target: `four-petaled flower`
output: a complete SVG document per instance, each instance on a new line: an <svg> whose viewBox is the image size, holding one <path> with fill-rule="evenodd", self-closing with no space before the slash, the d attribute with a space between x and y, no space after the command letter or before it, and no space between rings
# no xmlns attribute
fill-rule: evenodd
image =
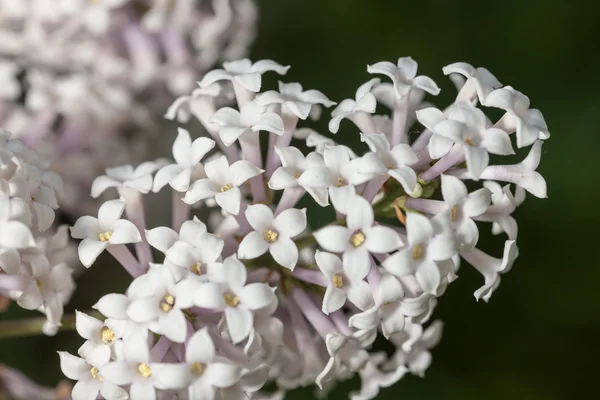
<svg viewBox="0 0 600 400"><path fill-rule="evenodd" d="M400 98L407 96L412 88L421 89L433 95L439 94L440 89L431 78L424 76L416 76L418 65L411 57L400 57L396 65L390 62L385 61L376 63L367 67L367 71L372 74L382 74L387 76L392 80L396 94Z"/></svg>

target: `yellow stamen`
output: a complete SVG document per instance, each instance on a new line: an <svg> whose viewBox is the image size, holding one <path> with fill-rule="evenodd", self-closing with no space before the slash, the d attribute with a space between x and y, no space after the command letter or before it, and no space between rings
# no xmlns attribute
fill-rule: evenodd
<svg viewBox="0 0 600 400"><path fill-rule="evenodd" d="M350 243L356 248L360 247L366 240L366 237L363 232L359 230L354 233L350 238Z"/></svg>
<svg viewBox="0 0 600 400"><path fill-rule="evenodd" d="M220 192L226 192L232 189L233 187L230 183L226 184L222 186L221 185Z"/></svg>
<svg viewBox="0 0 600 400"><path fill-rule="evenodd" d="M470 146L474 145L473 144L472 139L469 137L468 137L464 139L464 143Z"/></svg>
<svg viewBox="0 0 600 400"><path fill-rule="evenodd" d="M35 281L37 286L39 290L42 290L44 285L43 281L39 280L41 279L36 279Z"/></svg>
<svg viewBox="0 0 600 400"><path fill-rule="evenodd" d="M114 343L115 339L115 335L114 331L110 328L106 326L104 326L101 331L101 339L104 344L110 345Z"/></svg>
<svg viewBox="0 0 600 400"><path fill-rule="evenodd" d="M175 303L175 297L169 294L167 294L161 299L160 303L160 307L162 311L167 312L171 311Z"/></svg>
<svg viewBox="0 0 600 400"><path fill-rule="evenodd" d="M99 370L95 367L93 367L90 369L90 373L93 379L96 379L100 381L103 381L103 377L99 374Z"/></svg>
<svg viewBox="0 0 600 400"><path fill-rule="evenodd" d="M332 281L334 285L336 288L340 288L344 287L343 278L344 277L340 274L335 274L332 279Z"/></svg>
<svg viewBox="0 0 600 400"><path fill-rule="evenodd" d="M240 302L239 297L231 293L228 292L223 295L226 305L230 307L236 307L238 306Z"/></svg>
<svg viewBox="0 0 600 400"><path fill-rule="evenodd" d="M205 365L199 362L194 362L196 363L191 364L190 369L191 373L198 376L203 374L205 369Z"/></svg>
<svg viewBox="0 0 600 400"><path fill-rule="evenodd" d="M423 254L423 249L421 245L417 244L412 249L412 258L415 260L422 258Z"/></svg>
<svg viewBox="0 0 600 400"><path fill-rule="evenodd" d="M458 217L458 210L457 206L454 206L451 210L451 221L456 221Z"/></svg>
<svg viewBox="0 0 600 400"><path fill-rule="evenodd" d="M190 271L196 275L201 275L202 273L201 266L202 268L202 263L198 262L197 262L190 267Z"/></svg>
<svg viewBox="0 0 600 400"><path fill-rule="evenodd" d="M108 231L107 232L99 233L98 237L100 241L104 242L108 242L111 238L112 236L112 232Z"/></svg>
<svg viewBox="0 0 600 400"><path fill-rule="evenodd" d="M146 363L139 363L137 366L138 371L140 375L144 378L148 378L152 376L152 372L150 366Z"/></svg>
<svg viewBox="0 0 600 400"><path fill-rule="evenodd" d="M268 229L263 232L263 239L268 243L272 243L276 241L278 237L278 233L276 231L269 229Z"/></svg>
<svg viewBox="0 0 600 400"><path fill-rule="evenodd" d="M340 177L338 179L337 177L336 185L337 187L341 187L345 185L344 179Z"/></svg>

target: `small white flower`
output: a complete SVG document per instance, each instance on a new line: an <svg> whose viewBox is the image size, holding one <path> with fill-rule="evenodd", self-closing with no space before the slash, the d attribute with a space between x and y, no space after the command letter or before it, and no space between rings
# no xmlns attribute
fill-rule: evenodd
<svg viewBox="0 0 600 400"><path fill-rule="evenodd" d="M392 148L384 134L367 134L361 133L361 140L367 143L371 151L364 156L362 164L359 171L366 173L381 173L389 175L400 183L407 194L414 194L417 189L417 179L415 171L407 165L415 164L418 160L417 156L411 148L406 144L398 144Z"/></svg>
<svg viewBox="0 0 600 400"><path fill-rule="evenodd" d="M130 286L128 293L131 300L127 308L127 316L136 323L146 324L150 330L156 333L163 334L171 340L178 343L182 343L186 340L187 325L183 310L191 307L194 287L184 280L176 284L174 278L168 269L161 265L153 265L148 273L135 279Z"/></svg>
<svg viewBox="0 0 600 400"><path fill-rule="evenodd" d="M449 119L440 122L433 127L432 131L436 134L448 139L456 145L461 146L464 152L469 172L476 178L480 177L483 171L489 164L489 154L510 155L514 153L508 134L503 129L493 128L488 128L487 118L481 110L466 103L456 103L449 114Z"/></svg>
<svg viewBox="0 0 600 400"><path fill-rule="evenodd" d="M262 60L258 61L253 64L248 58L235 61L227 62L223 63L223 69L219 69L208 72L198 84L203 88L215 82L223 80L229 80L240 85L251 92L259 92L261 87L262 79L262 74L268 71L274 71L281 75L286 75L289 66L283 66L271 60Z"/></svg>
<svg viewBox="0 0 600 400"><path fill-rule="evenodd" d="M223 264L210 269L211 282L202 284L194 294L194 304L200 307L223 311L229 334L233 343L237 344L247 338L253 328L253 311L269 306L274 300L274 293L268 285L261 283L254 283L246 284L246 268L234 255L224 260Z"/></svg>
<svg viewBox="0 0 600 400"><path fill-rule="evenodd" d="M358 88L355 95L355 100L351 99L346 99L340 102L338 106L331 113L332 118L328 125L330 132L334 133L338 132L340 123L343 119L347 118L353 121L364 113L371 114L375 112L377 103L375 96L371 93L371 89L380 83L380 79L374 78L365 83Z"/></svg>
<svg viewBox="0 0 600 400"><path fill-rule="evenodd" d="M156 398L156 392L155 388L161 389L165 389L185 387L187 375L185 364L177 364L155 363L150 361L150 354L146 340L142 337L137 337L133 336L124 341L123 352L123 359L115 361L109 362L99 368L100 375L106 380L120 386L130 385L129 392L131 400L147 400Z"/></svg>
<svg viewBox="0 0 600 400"><path fill-rule="evenodd" d="M189 132L183 128L178 128L178 135L173 144L172 153L176 163L164 166L158 170L154 178L153 191L158 192L167 184L179 192L185 192L189 187L191 182L204 177L204 171L200 161L215 145L214 141L205 137L198 138L192 142Z"/></svg>
<svg viewBox="0 0 600 400"><path fill-rule="evenodd" d="M74 356L67 352L59 351L61 371L70 379L77 381L72 390L71 396L73 400L86 400L97 397L99 392L105 399L125 400L129 398L127 392L110 381L100 374L100 369L109 362L111 353L107 347L100 347L95 349L84 359Z"/></svg>
<svg viewBox="0 0 600 400"><path fill-rule="evenodd" d="M4 247L8 249L21 249L35 246L35 241L29 227L24 223L17 220L12 220L15 216L15 207L23 209L23 203L20 207L18 203L13 202L9 194L9 184L5 181L0 181L0 247Z"/></svg>
<svg viewBox="0 0 600 400"><path fill-rule="evenodd" d="M426 292L436 295L442 279L438 262L447 261L458 252L459 246L452 233L440 231L430 219L422 215L410 212L406 214L407 246L395 253L384 261L383 266L388 272L398 276L410 275L414 274L422 289Z"/></svg>
<svg viewBox="0 0 600 400"><path fill-rule="evenodd" d="M153 185L153 179L152 174L164 164L160 161L149 162L144 162L134 169L132 165L126 165L105 169L106 175L100 176L93 181L91 191L91 195L94 199L98 197L106 190L112 187L116 187L117 189L126 188L132 189L143 194L149 193Z"/></svg>
<svg viewBox="0 0 600 400"><path fill-rule="evenodd" d="M510 118L510 127L516 130L517 142L517 146L521 148L532 144L538 139L544 140L550 137L547 125L543 116L539 110L530 108L530 101L528 97L510 86L505 87L494 91L486 98L484 105L490 107L495 107L505 110Z"/></svg>
<svg viewBox="0 0 600 400"><path fill-rule="evenodd" d="M185 356L189 386L188 389L188 395L190 400L205 400L215 398L215 388L225 388L233 386L240 380L242 373L240 368L217 356L215 347L210 337L206 328L202 328L192 335L186 345Z"/></svg>
<svg viewBox="0 0 600 400"><path fill-rule="evenodd" d="M76 329L79 335L87 341L78 349L78 354L84 358L88 358L91 353L100 347L106 347L112 350L112 347L118 340L123 338L125 329L126 321L122 320L117 320L109 318L103 322L82 312L76 311Z"/></svg>
<svg viewBox="0 0 600 400"><path fill-rule="evenodd" d="M372 305L372 295L368 284L364 280L366 275L364 270L351 270L343 264L341 259L333 254L325 252L317 251L315 257L317 265L327 280L327 286L325 294L323 298L322 310L325 314L329 314L340 309L345 304L347 299L363 311Z"/></svg>
<svg viewBox="0 0 600 400"><path fill-rule="evenodd" d="M290 113L303 120L307 118L311 112L312 107L317 104L321 104L329 108L336 103L328 99L322 92L315 90L311 90L303 91L302 85L298 83L287 83L279 82L279 92L271 90L263 93L257 97L256 101L259 105L264 106L275 104L282 104L284 107L284 112Z"/></svg>
<svg viewBox="0 0 600 400"><path fill-rule="evenodd" d="M380 225L374 225L374 216L372 207L367 200L360 196L355 196L348 204L348 212L346 222L347 227L336 225L326 226L314 234L318 244L326 250L335 253L343 253L343 266L355 272L357 276L366 276L371 266L369 253L386 253L396 250L402 245L402 241L397 233L391 228Z"/></svg>
<svg viewBox="0 0 600 400"><path fill-rule="evenodd" d="M436 346L442 338L443 323L437 319L424 331L421 325L411 324L408 332L400 332L389 339L398 347L392 359L383 367L394 369L406 365L412 374L422 377L432 362L432 356L429 350Z"/></svg>
<svg viewBox="0 0 600 400"><path fill-rule="evenodd" d="M244 135L263 130L273 133L280 136L284 133L284 125L283 121L279 115L273 112L269 112L263 107L254 102L249 102L242 104L239 111L229 107L223 107L216 111L210 118L210 122L219 125L219 135L221 139L226 146L230 146L237 140L243 138Z"/></svg>
<svg viewBox="0 0 600 400"><path fill-rule="evenodd" d="M489 189L491 193L491 199L492 203L486 212L474 218L477 221L492 222L492 233L495 235L505 232L510 240L516 240L518 232L518 226L516 221L511 215L515 210L519 203L510 190L510 184L503 187L498 183L494 181L484 181L483 186ZM521 187L520 191L525 191Z"/></svg>
<svg viewBox="0 0 600 400"><path fill-rule="evenodd" d="M327 364L321 373L317 377L315 382L321 389L323 384L330 380L335 378L345 368L352 372L356 372L363 368L369 360L368 354L360 345L356 339L342 335L338 333L331 333L326 336L325 342L330 358Z"/></svg>
<svg viewBox="0 0 600 400"><path fill-rule="evenodd" d="M239 246L238 255L239 259L254 259L269 251L276 262L288 269L293 270L298 260L298 250L295 243L292 239L297 236L305 230L307 225L306 213L306 209L299 210L292 208L285 210L275 217L268 206L261 204L248 206L245 213L247 220L254 230L246 235Z"/></svg>
<svg viewBox="0 0 600 400"><path fill-rule="evenodd" d="M217 204L230 214L239 215L242 197L239 187L249 179L265 172L246 160L239 160L230 165L224 155L214 160L207 162L205 166L206 179L199 179L191 185L183 200L186 204L193 204L200 200L214 197Z"/></svg>
<svg viewBox="0 0 600 400"><path fill-rule="evenodd" d="M410 57L403 57L398 59L397 66L390 62L379 62L375 64L367 66L367 71L372 74L382 74L387 76L392 80L397 97L403 98L408 95L412 88L421 89L433 95L439 94L440 89L431 78L424 76L416 76L418 64Z"/></svg>
<svg viewBox="0 0 600 400"><path fill-rule="evenodd" d="M125 203L119 200L112 200L104 203L100 208L98 212L98 218L87 216L80 217L70 229L72 237L78 239L84 239L79 243L78 252L80 260L87 269L94 263L97 258L108 246L122 244L136 243L142 240L140 233L133 223L124 219L120 219L125 207Z"/></svg>
<svg viewBox="0 0 600 400"><path fill-rule="evenodd" d="M476 68L467 63L461 62L457 62L443 67L443 73L446 75L455 74L459 74L465 77L466 79L465 85L472 85L473 89L472 93L467 93L464 98L458 100L470 100L476 94L478 97L480 102L484 103L488 95L495 89L501 87L501 84L491 72L485 68L481 67Z"/></svg>

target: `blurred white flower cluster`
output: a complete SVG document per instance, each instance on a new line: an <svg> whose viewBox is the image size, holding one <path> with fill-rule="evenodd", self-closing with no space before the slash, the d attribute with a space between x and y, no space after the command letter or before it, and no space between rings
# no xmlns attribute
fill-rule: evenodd
<svg viewBox="0 0 600 400"><path fill-rule="evenodd" d="M298 127L300 122L335 104L319 91L305 89L298 83L279 83L279 90L261 91L262 75L270 71L283 75L289 68L268 60L253 63L246 59L223 64L223 69L207 73L195 91L177 100L166 115L184 122L196 117L213 138L193 138L181 128L173 146L173 162L146 162L136 168L129 165L111 169L93 183L93 196L115 189L120 198L103 203L96 217L82 216L70 230L73 237L80 240L79 259L88 268L105 249L134 277L125 294L107 293L94 306L106 319L77 313L77 331L86 340L76 356L60 351L62 371L75 383L73 400L92 398L98 394L108 399L278 399L296 387L316 385L323 396L337 382L358 374L363 385L349 397L368 400L409 373L422 376L431 363L430 350L441 338L442 322L428 322L439 299L456 276L462 258L481 274L484 282L474 296L487 302L518 255L517 224L512 214L528 192L539 198L547 197L545 180L536 171L548 130L540 112L529 107L529 98L509 86L503 87L489 71L458 62L442 69L458 84L457 100L442 110L423 102L425 92L436 96L440 90L431 78L417 75L417 62L406 56L395 63L381 62L367 67L370 73L389 76L391 84L374 78L358 88L355 98L341 101L331 113L330 130L337 133L344 118L354 122L365 145L361 156L310 129ZM147 228L143 196L168 187L173 191L172 225ZM487 224L504 239L496 258L478 249L479 226ZM528 156L518 164L498 163L494 156L515 154L510 137L516 137L516 147L531 146ZM392 355L370 350L378 336L396 346ZM208 225L191 215L190 208L202 205L212 210ZM236 107L220 107L226 93L235 93ZM485 113L490 106L505 111L498 120L491 120ZM315 201L312 208L294 208L303 197ZM375 114L378 103L391 109L391 116ZM479 188L469 191L463 181L482 182ZM272 390L261 390L268 381ZM408 133L421 131L415 139ZM299 147L290 146L295 137Z"/></svg>
<svg viewBox="0 0 600 400"><path fill-rule="evenodd" d="M47 320L43 328L44 332L50 336L56 333L63 317L63 306L69 299L75 287L72 277L72 267L77 258L74 247L69 246L68 226L64 225L60 226L52 232L51 227L55 219L55 211L58 207L57 195L62 189L62 180L56 173L48 170L48 163L18 140L11 140L8 132L0 130L0 296L17 301L18 305L26 309L38 310L46 314Z"/></svg>
<svg viewBox="0 0 600 400"><path fill-rule="evenodd" d="M66 186L59 199L62 209L81 215L95 210L88 198L90 182L105 168L128 162L135 162L144 157L148 142L146 136L157 131L157 118L174 97L190 91L199 77L221 60L236 59L244 55L255 34L256 5L250 0L0 0L0 126L12 132L14 136L44 154L51 162L53 168L62 174Z"/></svg>

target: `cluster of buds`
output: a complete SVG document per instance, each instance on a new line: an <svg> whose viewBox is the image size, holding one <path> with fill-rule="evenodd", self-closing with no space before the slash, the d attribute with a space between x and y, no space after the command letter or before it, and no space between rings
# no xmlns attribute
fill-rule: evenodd
<svg viewBox="0 0 600 400"><path fill-rule="evenodd" d="M1 0L0 5L0 125L30 146L41 152L63 176L65 187L60 197L61 209L81 215L97 210L97 206L89 201L89 185L105 168L132 161L132 153L143 158L148 141L143 138L155 130L156 118L174 98L192 90L196 79L214 66L217 61L241 58L253 39L257 12L253 0L18 0Z"/></svg>
<svg viewBox="0 0 600 400"><path fill-rule="evenodd" d="M62 225L51 234L50 230L55 218L55 211L58 207L57 194L61 191L62 181L56 173L48 170L48 163L41 160L38 154L28 148L19 140L11 140L8 132L0 130L0 297L6 300L16 300L21 307L32 310L38 310L46 314L47 319L43 327L45 333L51 335L56 333L60 325L63 314L63 306L69 299L74 289L71 266L76 259L74 248L69 247L69 235L67 225Z"/></svg>
<svg viewBox="0 0 600 400"><path fill-rule="evenodd" d="M212 137L191 138L189 132L181 128L173 146L173 163L160 161L110 169L93 183L93 196L115 187L120 198L103 203L97 217L82 216L70 230L73 237L80 240L79 258L87 268L107 249L134 278L125 294L111 293L101 297L94 307L101 315L77 314L77 331L86 340L76 356L60 351L62 371L76 382L72 399L88 399L99 393L107 399L278 399L294 388L316 384L323 394L337 382L359 373L363 385L351 395L352 399L370 399L408 373L423 375L431 361L430 349L440 341L442 322L429 320L440 296L455 278L462 258L483 275L484 285L475 291L475 298L487 301L517 257L517 224L511 215L527 192L542 198L546 196L545 181L537 171L543 140L550 137L543 118L522 93L501 84L488 70L457 62L442 69L446 75L452 74L459 90L455 102L442 111L422 102L425 92L436 96L440 90L430 77L417 76L417 63L407 56L396 63L382 62L369 66L367 71L392 78L389 84L375 78L360 86L354 99L345 99L331 112L330 131L337 132L344 118L355 123L367 151L361 156L310 129L297 127L299 122L335 104L318 90L304 90L299 83L279 83L279 90L261 91L262 75L269 70L284 75L288 68L269 60L225 62L224 69L208 72L191 95L179 98L166 114L185 122L194 116ZM169 187L173 190L172 225L146 228L143 195ZM498 258L477 249L479 222L491 223L492 233L506 236ZM528 156L517 165L490 165L490 155L514 154L510 137L515 134L517 147L532 146ZM321 207L332 207L331 222L317 221L309 228L306 208L294 208L304 196ZM369 351L378 335L396 346L393 354ZM200 204L209 209L208 227L191 213ZM217 106L227 92L235 95L237 108ZM484 113L487 106L506 111L495 123ZM315 149L307 154L290 145L294 138ZM392 117L375 114L377 102L392 109ZM482 188L469 192L463 180L482 182ZM275 390L260 390L269 381ZM415 130L422 130L416 139L408 136ZM261 137L269 144L264 155Z"/></svg>

